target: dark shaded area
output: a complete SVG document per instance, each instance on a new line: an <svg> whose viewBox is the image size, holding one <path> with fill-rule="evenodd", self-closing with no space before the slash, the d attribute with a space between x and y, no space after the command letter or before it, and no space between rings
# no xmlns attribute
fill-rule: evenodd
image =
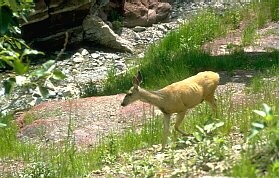
<svg viewBox="0 0 279 178"><path fill-rule="evenodd" d="M159 77L164 80L168 81L168 84L187 78L189 75L194 75L201 71L209 70L213 71L220 72L224 71L231 72L235 70L245 70L266 71L271 68L275 66L279 66L279 52L277 51L265 53L248 53L242 52L234 53L230 55L212 56L208 54L199 52L190 52L179 57L183 57L183 60L179 60L179 64L176 63L176 61L165 61L164 70L155 71L156 64L150 63L150 65L144 65L139 69L142 73L143 77L143 88L154 89L164 87L160 82L154 84L155 79ZM133 74L129 73L123 74L116 77L111 75L107 82L105 85L104 90L99 92L97 95L108 95L126 92L130 88ZM180 65L180 68L185 68L185 72L180 74L178 79L177 75L176 77L172 76L172 72L174 71L176 65ZM229 81L221 78L220 84L224 84L231 81ZM239 78L233 81L243 83L243 79ZM156 72L153 76L148 75L151 72Z"/></svg>
<svg viewBox="0 0 279 178"><path fill-rule="evenodd" d="M50 51L59 50L62 48L65 41L65 33L68 32L69 36L68 45L73 44L81 40L82 40L82 27L83 20L89 12L91 6L91 2L83 1L79 2L74 0L69 1L61 0L52 1L44 0L36 0L35 3L35 13L31 14L28 18L29 21L27 23L23 23L21 27L22 33L22 38L26 41L33 47L40 50L45 51Z"/></svg>

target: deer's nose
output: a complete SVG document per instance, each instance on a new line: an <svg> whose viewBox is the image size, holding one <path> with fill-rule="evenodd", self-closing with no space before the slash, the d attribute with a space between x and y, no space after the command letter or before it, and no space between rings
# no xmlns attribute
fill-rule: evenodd
<svg viewBox="0 0 279 178"><path fill-rule="evenodd" d="M124 102L123 103L122 101L121 106L126 106Z"/></svg>

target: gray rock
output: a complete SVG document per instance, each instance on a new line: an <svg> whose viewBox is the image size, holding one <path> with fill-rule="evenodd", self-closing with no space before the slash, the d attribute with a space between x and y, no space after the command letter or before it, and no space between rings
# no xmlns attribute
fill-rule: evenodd
<svg viewBox="0 0 279 178"><path fill-rule="evenodd" d="M135 40L140 40L141 38L139 34L138 33L134 33L134 36Z"/></svg>
<svg viewBox="0 0 279 178"><path fill-rule="evenodd" d="M83 56L89 55L89 52L85 49L83 49L81 53L82 57Z"/></svg>
<svg viewBox="0 0 279 178"><path fill-rule="evenodd" d="M116 60L122 58L118 55L113 53L109 53L105 55L106 60L107 59L111 59Z"/></svg>
<svg viewBox="0 0 279 178"><path fill-rule="evenodd" d="M100 57L100 54L98 53L92 53L91 56L93 59L96 59Z"/></svg>
<svg viewBox="0 0 279 178"><path fill-rule="evenodd" d="M77 52L77 54L76 52L73 56L73 62L76 63L82 63L84 61L84 57L81 55L83 54L81 54Z"/></svg>
<svg viewBox="0 0 279 178"><path fill-rule="evenodd" d="M133 31L138 32L142 32L146 30L146 28L141 26L137 26L133 28Z"/></svg>
<svg viewBox="0 0 279 178"><path fill-rule="evenodd" d="M84 39L88 41L92 41L111 48L115 49L132 53L134 49L131 43L128 41L122 38L116 34L111 29L100 17L88 15L83 22L84 35Z"/></svg>

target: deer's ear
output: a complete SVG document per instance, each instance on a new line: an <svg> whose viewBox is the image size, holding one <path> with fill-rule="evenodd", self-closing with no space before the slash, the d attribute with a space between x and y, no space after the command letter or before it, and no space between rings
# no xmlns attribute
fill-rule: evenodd
<svg viewBox="0 0 279 178"><path fill-rule="evenodd" d="M136 77L135 75L133 79L133 80L132 84L133 82L134 87L135 87L139 86L142 81L142 76L140 72L138 72Z"/></svg>
<svg viewBox="0 0 279 178"><path fill-rule="evenodd" d="M139 86L139 82L137 78L137 77L134 76L133 79L132 83L134 87L138 87Z"/></svg>
<svg viewBox="0 0 279 178"><path fill-rule="evenodd" d="M139 82L139 85L142 81L142 75L140 71L138 71L137 76L138 77L136 77Z"/></svg>

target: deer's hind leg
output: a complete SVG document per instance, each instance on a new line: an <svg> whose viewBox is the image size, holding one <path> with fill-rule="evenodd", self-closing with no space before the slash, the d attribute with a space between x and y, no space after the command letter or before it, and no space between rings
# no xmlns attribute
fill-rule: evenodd
<svg viewBox="0 0 279 178"><path fill-rule="evenodd" d="M209 96L204 99L208 102L212 109L216 117L217 115L217 100L214 95L215 94L213 94Z"/></svg>
<svg viewBox="0 0 279 178"><path fill-rule="evenodd" d="M163 122L164 126L163 134L162 143L162 149L163 151L167 143L168 138L170 134L170 120L171 114L164 114L164 118Z"/></svg>

